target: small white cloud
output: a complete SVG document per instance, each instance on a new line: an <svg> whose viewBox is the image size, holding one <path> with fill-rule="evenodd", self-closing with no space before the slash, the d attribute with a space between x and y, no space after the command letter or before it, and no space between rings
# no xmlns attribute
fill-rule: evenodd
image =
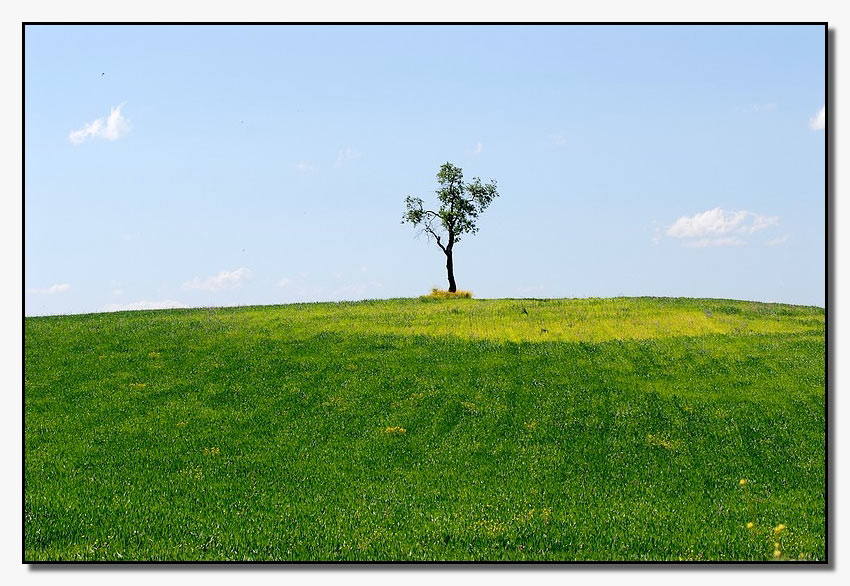
<svg viewBox="0 0 850 586"><path fill-rule="evenodd" d="M744 210L734 211L727 211L720 208L716 208L690 216L683 216L679 218L665 230L666 235L675 238L686 239L683 245L691 247L728 246L746 244L740 236L751 234L779 224L779 218L775 216L765 216Z"/></svg>
<svg viewBox="0 0 850 586"><path fill-rule="evenodd" d="M364 265L359 268L359 269L361 273L365 273L368 272L368 267Z"/></svg>
<svg viewBox="0 0 850 586"><path fill-rule="evenodd" d="M286 287L290 285L292 281L288 278L284 277L278 281L277 286L282 288Z"/></svg>
<svg viewBox="0 0 850 586"><path fill-rule="evenodd" d="M468 153L474 156L480 155L483 151L484 147L482 142L478 141L474 146L472 150Z"/></svg>
<svg viewBox="0 0 850 586"><path fill-rule="evenodd" d="M771 246L775 246L780 245L788 241L790 237L790 234L785 234L781 236L766 242L766 245Z"/></svg>
<svg viewBox="0 0 850 586"><path fill-rule="evenodd" d="M825 127L825 106L823 106L816 115L816 116L809 119L808 127L812 130L823 130Z"/></svg>
<svg viewBox="0 0 850 586"><path fill-rule="evenodd" d="M127 119L122 115L121 110L124 105L123 103L112 108L110 113L105 122L103 118L97 119L90 123L85 124L81 129L70 132L68 137L70 142L74 144L80 144L91 138L102 138L110 141L114 141L123 136L129 132L130 127Z"/></svg>
<svg viewBox="0 0 850 586"><path fill-rule="evenodd" d="M113 289L111 292L112 295L117 297L123 295L124 291L121 289Z"/></svg>
<svg viewBox="0 0 850 586"><path fill-rule="evenodd" d="M124 304L111 303L105 306L101 311L110 312L120 311L143 310L170 309L187 307L183 303L173 300L168 300L150 301L145 300Z"/></svg>
<svg viewBox="0 0 850 586"><path fill-rule="evenodd" d="M345 162L356 159L360 157L360 153L356 151L349 147L344 147L338 151L337 157L335 162L335 166L338 167L342 166Z"/></svg>
<svg viewBox="0 0 850 586"><path fill-rule="evenodd" d="M308 163L301 161L295 165L296 170L303 173L310 173L315 171L316 167Z"/></svg>
<svg viewBox="0 0 850 586"><path fill-rule="evenodd" d="M58 293L62 293L67 291L71 288L71 284L64 283L62 284L55 284L49 287L43 288L35 288L27 289L26 292L33 294L41 294L52 295Z"/></svg>
<svg viewBox="0 0 850 586"><path fill-rule="evenodd" d="M216 275L203 279L196 277L192 280L182 284L182 288L187 290L194 289L213 291L241 286L242 281L246 279L250 276L250 270L246 268L240 268L232 271L223 271Z"/></svg>
<svg viewBox="0 0 850 586"><path fill-rule="evenodd" d="M747 211L728 212L718 208L690 216L683 216L677 219L666 231L666 235L678 238L686 238L697 237L715 234L725 234L740 226L747 216Z"/></svg>
<svg viewBox="0 0 850 586"><path fill-rule="evenodd" d="M752 233L774 225L778 224L778 217L770 217L756 214L745 210L735 211L727 211L720 208L710 210L690 216L681 216L665 231L668 236L679 238L690 238L716 236L737 232L742 233Z"/></svg>

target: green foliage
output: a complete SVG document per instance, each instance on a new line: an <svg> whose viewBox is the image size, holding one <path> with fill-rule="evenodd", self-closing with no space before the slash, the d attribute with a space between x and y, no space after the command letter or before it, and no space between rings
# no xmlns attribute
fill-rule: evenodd
<svg viewBox="0 0 850 586"><path fill-rule="evenodd" d="M25 432L24 555L27 560L806 560L825 559L824 314L823 309L733 301L642 298L638 299L522 300L447 299L433 304L414 299L351 303L133 312L25 319Z"/></svg>
<svg viewBox="0 0 850 586"><path fill-rule="evenodd" d="M478 231L477 220L480 215L498 195L495 180L483 185L479 177L468 183L464 183L461 169L448 162L442 165L436 177L441 187L436 192L440 205L438 211L425 210L423 199L411 196L405 198L406 211L401 223L409 222L415 227L422 226L425 231L437 241L438 245L450 247L466 234L473 234ZM447 238L444 243L439 230L444 230Z"/></svg>

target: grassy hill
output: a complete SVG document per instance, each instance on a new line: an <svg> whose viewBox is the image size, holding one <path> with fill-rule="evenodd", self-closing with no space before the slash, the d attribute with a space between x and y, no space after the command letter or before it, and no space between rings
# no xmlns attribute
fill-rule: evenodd
<svg viewBox="0 0 850 586"><path fill-rule="evenodd" d="M825 555L825 445L824 310L817 308L720 300L623 298L574 300L399 300L216 309L168 310L25 319L25 559L33 560L823 560Z"/></svg>

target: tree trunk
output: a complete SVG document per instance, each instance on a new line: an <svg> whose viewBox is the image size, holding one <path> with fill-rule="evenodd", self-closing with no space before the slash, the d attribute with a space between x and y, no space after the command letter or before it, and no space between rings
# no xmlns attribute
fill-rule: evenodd
<svg viewBox="0 0 850 586"><path fill-rule="evenodd" d="M449 287L448 291L452 293L456 292L456 286L453 269L453 262L452 251L450 248L446 253L447 260L446 265L448 275Z"/></svg>

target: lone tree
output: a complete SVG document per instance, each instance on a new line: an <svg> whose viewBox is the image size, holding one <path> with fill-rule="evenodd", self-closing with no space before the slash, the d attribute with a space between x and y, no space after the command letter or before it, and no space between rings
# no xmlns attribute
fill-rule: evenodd
<svg viewBox="0 0 850 586"><path fill-rule="evenodd" d="M438 211L424 209L422 198L407 196L405 202L407 210L403 216L402 223L408 222L433 238L445 255L449 286L449 292L456 293L453 262L453 248L463 235L473 234L479 230L476 223L479 216L499 194L494 180L487 184L482 184L480 178L474 178L472 182L464 184L462 170L448 162L441 166L436 176L441 187L435 192L441 204Z"/></svg>

